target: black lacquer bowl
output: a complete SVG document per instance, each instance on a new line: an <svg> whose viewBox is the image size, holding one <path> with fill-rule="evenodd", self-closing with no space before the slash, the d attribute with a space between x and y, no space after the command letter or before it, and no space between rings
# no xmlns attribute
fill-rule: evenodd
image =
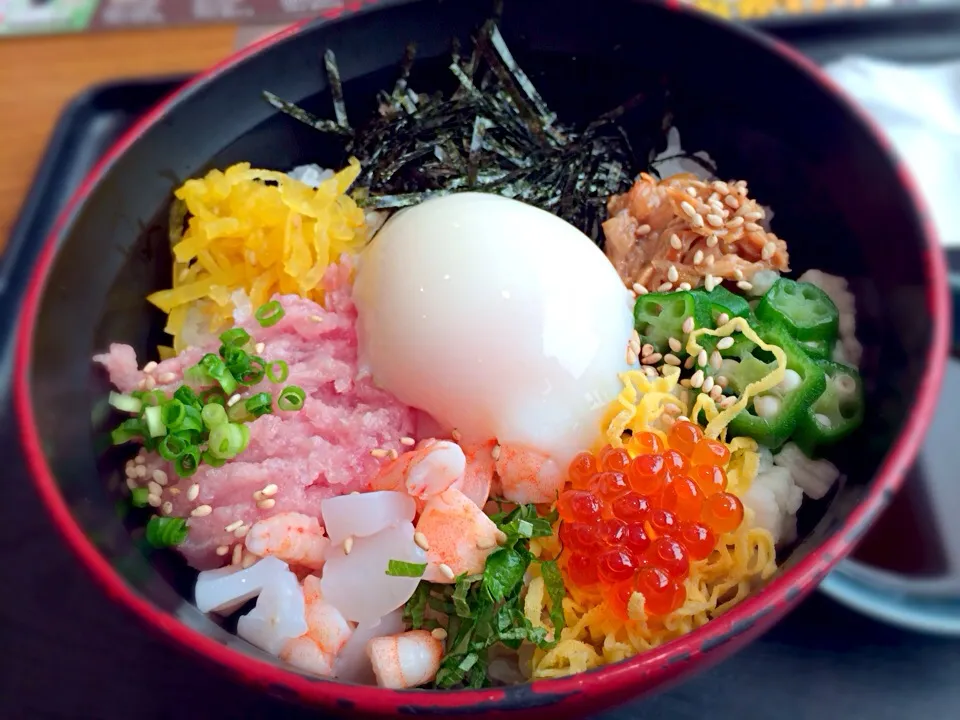
<svg viewBox="0 0 960 720"><path fill-rule="evenodd" d="M746 178L759 201L775 209L775 231L789 241L794 271L815 267L849 277L857 295L869 411L864 428L834 459L850 476L839 492L800 511L800 542L784 556L781 570L768 586L717 620L676 641L631 660L572 677L513 687L454 692L392 691L308 678L253 649L191 606L191 576L172 554L144 555L118 512L123 458L100 443L107 421L107 382L89 359L111 341L131 343L143 359L161 338L161 317L143 299L170 277L166 217L172 190L184 179L240 161L282 170L307 161L333 166L344 160L336 142L272 110L259 95L264 88L329 118L332 113L321 56L326 47L336 52L351 113L371 110L375 90L391 85L405 45L413 39L420 46L415 81L419 90L449 87L448 52L452 36L467 41L491 10L488 0L421 1L381 8L365 7L286 30L199 76L148 115L100 163L63 213L32 272L17 331L14 384L19 431L32 476L66 539L109 594L190 651L271 692L348 712L480 715L548 711L554 716L581 716L647 692L721 658L763 631L807 593L852 546L896 490L917 449L934 403L947 351L949 304L943 259L897 162L864 122L805 61L766 38L669 5L612 0L587 5L571 0L509 0L500 26L509 45L553 108L566 120L588 120L642 92L648 100L622 119L635 148L650 148L661 141L663 110L669 110L687 148L708 151L726 177Z"/></svg>

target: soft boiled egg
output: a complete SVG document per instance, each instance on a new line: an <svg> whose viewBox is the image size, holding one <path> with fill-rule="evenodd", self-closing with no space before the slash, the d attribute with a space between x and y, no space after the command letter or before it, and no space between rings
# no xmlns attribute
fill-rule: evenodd
<svg viewBox="0 0 960 720"><path fill-rule="evenodd" d="M354 288L362 366L372 373L375 382L408 405L424 410L450 431L456 428L465 440L523 444L562 461L598 442L603 414L622 386L617 374L626 369L626 348L633 329L630 294L601 250L584 233L550 213L515 200L489 194L463 193L430 200L397 213L386 223L361 255Z"/></svg>

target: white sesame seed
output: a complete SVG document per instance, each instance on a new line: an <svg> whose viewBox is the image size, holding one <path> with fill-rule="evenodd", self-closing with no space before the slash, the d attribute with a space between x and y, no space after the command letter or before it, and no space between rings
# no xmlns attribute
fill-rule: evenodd
<svg viewBox="0 0 960 720"><path fill-rule="evenodd" d="M663 361L667 364L679 367L681 363L680 359L676 355L669 353L663 357Z"/></svg>
<svg viewBox="0 0 960 720"><path fill-rule="evenodd" d="M680 204L681 209L687 216L691 218L697 214L695 209L693 205L687 201L683 200Z"/></svg>
<svg viewBox="0 0 960 720"><path fill-rule="evenodd" d="M733 405L737 402L737 398L733 397L734 396L729 396L720 401L720 406L723 410Z"/></svg>
<svg viewBox="0 0 960 720"><path fill-rule="evenodd" d="M387 457L388 453L387 449L380 448L376 448L370 451L370 455L376 458L383 458Z"/></svg>
<svg viewBox="0 0 960 720"><path fill-rule="evenodd" d="M125 467L125 473L126 477L132 479L138 477L137 472L136 466L129 463Z"/></svg>
<svg viewBox="0 0 960 720"><path fill-rule="evenodd" d="M156 508L161 506L162 502L160 497L153 494L148 494L147 501L150 506Z"/></svg>
<svg viewBox="0 0 960 720"><path fill-rule="evenodd" d="M243 555L243 545L239 544L236 544L233 550L231 564L234 565L238 565L241 563Z"/></svg>
<svg viewBox="0 0 960 720"><path fill-rule="evenodd" d="M241 397L239 394L234 394L228 399L227 403L227 407L231 407L240 401Z"/></svg>
<svg viewBox="0 0 960 720"><path fill-rule="evenodd" d="M447 638L447 631L442 628L436 628L431 631L432 636L436 639L441 641Z"/></svg>
<svg viewBox="0 0 960 720"><path fill-rule="evenodd" d="M678 290L685 291L689 291L693 288L692 287L689 282L682 282L677 286Z"/></svg>
<svg viewBox="0 0 960 720"><path fill-rule="evenodd" d="M704 258L704 254L702 249L698 249L694 255L693 261L694 265L698 265L702 263Z"/></svg>
<svg viewBox="0 0 960 720"><path fill-rule="evenodd" d="M400 440L400 444L407 447L411 447L415 445L416 441L410 437L402 437Z"/></svg>
<svg viewBox="0 0 960 720"><path fill-rule="evenodd" d="M707 365L707 355L705 350L701 349L698 353L697 358L697 366L703 367Z"/></svg>
<svg viewBox="0 0 960 720"><path fill-rule="evenodd" d="M663 282L657 289L658 292L667 292L671 290L673 286L671 282Z"/></svg>
<svg viewBox="0 0 960 720"><path fill-rule="evenodd" d="M174 382L176 379L176 374L171 372L167 372L161 375L157 378L161 384L168 384Z"/></svg>
<svg viewBox="0 0 960 720"><path fill-rule="evenodd" d="M176 487L172 487L167 490L168 495L176 496L180 494L180 489Z"/></svg>
<svg viewBox="0 0 960 720"><path fill-rule="evenodd" d="M668 344L671 350L676 353L681 351L682 345L680 341L673 337L668 338Z"/></svg>
<svg viewBox="0 0 960 720"><path fill-rule="evenodd" d="M231 533L243 525L243 520L237 520L224 527L225 532Z"/></svg>
<svg viewBox="0 0 960 720"><path fill-rule="evenodd" d="M709 206L714 210L716 214L722 216L728 212L727 210L720 201L716 193L714 193L708 202Z"/></svg>
<svg viewBox="0 0 960 720"><path fill-rule="evenodd" d="M158 363L154 361L150 361L144 366L143 371L145 373L150 373L154 371L158 367Z"/></svg>
<svg viewBox="0 0 960 720"><path fill-rule="evenodd" d="M265 351L265 343L262 342L258 342L255 346L255 351L258 355L261 354Z"/></svg>
<svg viewBox="0 0 960 720"><path fill-rule="evenodd" d="M692 197L697 197L697 190L694 186L689 186L686 188L686 192Z"/></svg>
<svg viewBox="0 0 960 720"><path fill-rule="evenodd" d="M676 250L680 250L682 248L682 244L680 239L677 234L672 234L669 240L669 243L672 248Z"/></svg>
<svg viewBox="0 0 960 720"><path fill-rule="evenodd" d="M667 277L670 282L675 283L679 280L679 274L675 266L671 265L668 270Z"/></svg>
<svg viewBox="0 0 960 720"><path fill-rule="evenodd" d="M424 533L417 531L414 535L414 541L419 547L425 551L429 551L430 548L428 540Z"/></svg>
<svg viewBox="0 0 960 720"><path fill-rule="evenodd" d="M161 510L162 515L168 515L172 514L173 510L173 505L171 501L167 501L162 503Z"/></svg>
<svg viewBox="0 0 960 720"><path fill-rule="evenodd" d="M721 375L717 375L715 381L717 385L722 388L726 388L729 382L728 377Z"/></svg>
<svg viewBox="0 0 960 720"><path fill-rule="evenodd" d="M712 187L716 189L716 191L724 195L729 193L729 189L727 183L723 181L718 180L713 182Z"/></svg>
<svg viewBox="0 0 960 720"><path fill-rule="evenodd" d="M144 388L147 390L151 390L155 388L155 379L151 376L147 376L144 381Z"/></svg>
<svg viewBox="0 0 960 720"><path fill-rule="evenodd" d="M677 404L669 403L664 406L664 412L670 415L679 415L682 410Z"/></svg>
<svg viewBox="0 0 960 720"><path fill-rule="evenodd" d="M230 547L227 545L221 545L216 548L216 554L219 556L223 556L227 555L230 551Z"/></svg>
<svg viewBox="0 0 960 720"><path fill-rule="evenodd" d="M718 243L718 238L716 234L712 234L707 237L706 242L707 248L711 248L715 247Z"/></svg>
<svg viewBox="0 0 960 720"><path fill-rule="evenodd" d="M348 536L343 543L343 550L345 555L349 555L352 550L354 543L354 536Z"/></svg>
<svg viewBox="0 0 960 720"><path fill-rule="evenodd" d="M188 490L186 496L189 501L194 501L198 497L200 489L198 484L194 483Z"/></svg>
<svg viewBox="0 0 960 720"><path fill-rule="evenodd" d="M718 401L721 398L723 389L718 385L715 384L711 389L709 394L714 401Z"/></svg>
<svg viewBox="0 0 960 720"><path fill-rule="evenodd" d="M147 488L149 493L154 495L161 496L164 489L157 483L153 481L149 481L147 484Z"/></svg>
<svg viewBox="0 0 960 720"><path fill-rule="evenodd" d="M279 489L277 485L273 483L271 483L266 486L261 491L264 496L269 497L277 494Z"/></svg>
<svg viewBox="0 0 960 720"><path fill-rule="evenodd" d="M744 224L745 231L756 232L762 231L762 227L756 223L752 222L748 222Z"/></svg>
<svg viewBox="0 0 960 720"><path fill-rule="evenodd" d="M629 365L635 365L638 361L638 355L634 352L632 348L627 348L625 356L626 363Z"/></svg>
<svg viewBox="0 0 960 720"><path fill-rule="evenodd" d="M138 486L134 479L128 477L127 479L126 477L126 484L127 486L131 491L137 489Z"/></svg>
<svg viewBox="0 0 960 720"><path fill-rule="evenodd" d="M141 449L141 452L134 458L133 462L136 464L143 464L146 462L146 458Z"/></svg>
<svg viewBox="0 0 960 720"><path fill-rule="evenodd" d="M749 282L744 280L737 283L738 288L745 291L749 291L753 289L753 285Z"/></svg>
<svg viewBox="0 0 960 720"><path fill-rule="evenodd" d="M632 287L633 291L638 295L645 295L649 292L645 286L639 283L634 283Z"/></svg>
<svg viewBox="0 0 960 720"><path fill-rule="evenodd" d="M155 482L164 487L168 482L168 476L163 470L157 469L152 472L152 477Z"/></svg>
<svg viewBox="0 0 960 720"><path fill-rule="evenodd" d="M723 219L720 215L712 214L707 214L706 219L707 223L713 227L720 228L723 224Z"/></svg>
<svg viewBox="0 0 960 720"><path fill-rule="evenodd" d="M234 531L234 536L241 539L245 537L251 527L248 525L242 525Z"/></svg>
<svg viewBox="0 0 960 720"><path fill-rule="evenodd" d="M309 318L312 322L319 323L323 321L322 317L318 315L310 315Z"/></svg>
<svg viewBox="0 0 960 720"><path fill-rule="evenodd" d="M439 571L443 574L446 578L451 580L455 578L454 572L448 564L444 563L440 563L438 566Z"/></svg>
<svg viewBox="0 0 960 720"><path fill-rule="evenodd" d="M829 417L821 413L816 413L815 418L818 423L824 426L829 428L831 425L831 421Z"/></svg>
<svg viewBox="0 0 960 720"><path fill-rule="evenodd" d="M688 388L690 387L690 382L689 378L681 379L679 383L681 387Z"/></svg>
<svg viewBox="0 0 960 720"><path fill-rule="evenodd" d="M692 316L685 319L682 325L682 331L688 334L693 331L695 326L695 322Z"/></svg>
<svg viewBox="0 0 960 720"><path fill-rule="evenodd" d="M714 379L711 375L704 378L701 388L704 393L710 393L714 386Z"/></svg>
<svg viewBox="0 0 960 720"><path fill-rule="evenodd" d="M655 349L652 344L647 343L642 346L641 353L641 357L646 357L653 354Z"/></svg>
<svg viewBox="0 0 960 720"><path fill-rule="evenodd" d="M668 415L661 415L660 418L661 424L665 427L671 427L675 424L676 420L672 416Z"/></svg>
<svg viewBox="0 0 960 720"><path fill-rule="evenodd" d="M734 339L729 336L721 338L718 342L716 346L718 350L722 350L730 348L734 343Z"/></svg>
<svg viewBox="0 0 960 720"><path fill-rule="evenodd" d="M643 366L642 369L646 377L650 379L655 379L658 375L656 368L649 366Z"/></svg>
<svg viewBox="0 0 960 720"><path fill-rule="evenodd" d="M704 227L704 219L701 214L697 213L690 220L691 225L696 228L700 228Z"/></svg>
<svg viewBox="0 0 960 720"><path fill-rule="evenodd" d="M716 321L718 326L722 326L729 322L730 319L728 313L720 313L717 317Z"/></svg>
<svg viewBox="0 0 960 720"><path fill-rule="evenodd" d="M685 361L683 367L686 369L690 369L694 366L696 358L693 356L688 356Z"/></svg>
<svg viewBox="0 0 960 720"><path fill-rule="evenodd" d="M497 443L492 450L491 455L495 461L499 459L501 455L501 446Z"/></svg>
<svg viewBox="0 0 960 720"><path fill-rule="evenodd" d="M142 465L138 465L135 469L138 478L145 478L147 475L147 471L146 467Z"/></svg>
<svg viewBox="0 0 960 720"><path fill-rule="evenodd" d="M397 459L399 455L398 451L396 449L390 448L388 451L389 457L393 460Z"/></svg>
<svg viewBox="0 0 960 720"><path fill-rule="evenodd" d="M141 378L138 383L137 388L140 390L145 390L146 388L146 380L145 378Z"/></svg>
<svg viewBox="0 0 960 720"><path fill-rule="evenodd" d="M720 368L722 364L722 355L717 351L715 350L711 353L709 362L711 367L716 370Z"/></svg>
<svg viewBox="0 0 960 720"><path fill-rule="evenodd" d="M451 437L455 442L459 443L461 439L461 434L458 430L454 428L451 433Z"/></svg>
<svg viewBox="0 0 960 720"><path fill-rule="evenodd" d="M705 263L707 267L712 267L714 264L716 258L712 255L710 255L705 258ZM717 284L719 284L720 280L718 278L717 280Z"/></svg>
<svg viewBox="0 0 960 720"><path fill-rule="evenodd" d="M767 260L773 257L776 251L777 247L775 242L769 242L765 244L761 254L762 259Z"/></svg>
<svg viewBox="0 0 960 720"><path fill-rule="evenodd" d="M744 219L740 216L735 216L729 220L726 224L727 227L733 229L738 227L744 223Z"/></svg>
<svg viewBox="0 0 960 720"><path fill-rule="evenodd" d="M647 365L653 365L661 361L663 357L661 353L655 352L648 356L644 357L641 361L642 364Z"/></svg>
<svg viewBox="0 0 960 720"><path fill-rule="evenodd" d="M704 374L702 370L697 370L690 379L690 383L691 387L696 388L700 388L704 381Z"/></svg>
<svg viewBox="0 0 960 720"><path fill-rule="evenodd" d="M640 225L636 230L636 234L639 236L644 236L650 233L652 227L648 224Z"/></svg>
<svg viewBox="0 0 960 720"><path fill-rule="evenodd" d="M743 217L748 221L755 221L762 218L764 214L761 210L755 210L743 214Z"/></svg>
<svg viewBox="0 0 960 720"><path fill-rule="evenodd" d="M737 268L733 270L733 274L734 278L738 281L743 280L744 278L742 271L738 268Z"/></svg>
<svg viewBox="0 0 960 720"><path fill-rule="evenodd" d="M689 422L689 418L684 415L682 415L677 418L677 421L684 422Z"/></svg>
<svg viewBox="0 0 960 720"><path fill-rule="evenodd" d="M272 498L267 498L257 502L257 507L261 509L270 509L274 507L276 503L276 500Z"/></svg>
<svg viewBox="0 0 960 720"><path fill-rule="evenodd" d="M727 206L733 209L737 209L740 203L738 199L732 195L729 194L725 196L724 201Z"/></svg>
<svg viewBox="0 0 960 720"><path fill-rule="evenodd" d="M191 516L196 517L203 517L211 514L213 510L212 506L204 504L206 505L201 505L195 508L191 511Z"/></svg>

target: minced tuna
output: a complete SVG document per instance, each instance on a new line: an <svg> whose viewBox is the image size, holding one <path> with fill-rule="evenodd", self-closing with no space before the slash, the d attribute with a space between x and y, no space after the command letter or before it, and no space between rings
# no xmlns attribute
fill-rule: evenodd
<svg viewBox="0 0 960 720"><path fill-rule="evenodd" d="M290 412L277 411L249 422L250 444L241 454L218 469L203 463L192 477L180 479L161 457L151 454L137 460L146 472L135 469L133 483L150 488L153 504L159 487L160 514L188 518L189 536L179 548L191 565L203 570L229 563L234 547L252 523L280 512L294 511L319 518L322 499L362 489L383 463L374 450L403 452L400 438L415 436L418 413L375 385L370 377L359 372L357 357L356 311L350 293L349 264L331 265L324 278L326 308L297 296L277 296L286 315L273 327L261 328L247 308L235 312L235 322L261 344L257 353L269 362L284 360L289 366L289 378L279 386L266 379L242 393L244 397L263 391L276 395L287 384L299 385L307 394L303 409ZM220 340L213 339L208 346L188 349L175 358L139 368L134 350L125 345L112 344L108 353L93 358L108 370L112 383L123 393L152 386L170 393L183 383L183 371L196 363L206 352L217 352Z"/></svg>

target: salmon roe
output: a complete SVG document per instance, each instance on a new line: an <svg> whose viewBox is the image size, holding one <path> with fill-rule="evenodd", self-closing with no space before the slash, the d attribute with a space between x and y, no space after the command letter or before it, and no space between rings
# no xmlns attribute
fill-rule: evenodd
<svg viewBox="0 0 960 720"><path fill-rule="evenodd" d="M743 520L743 505L735 495L726 492L727 480L724 468L731 456L725 444L704 437L700 427L688 421L678 421L671 427L665 444L655 433L636 433L627 443L628 450L607 446L597 453L580 452L569 465L571 487L560 494L557 506L561 520L559 532L566 560L562 563L567 581L581 588L599 588L612 613L626 621L629 602L633 592L643 593L647 614L658 617L674 611L686 601L683 580L689 575L691 562L704 560L713 552L721 535L736 529Z"/></svg>

